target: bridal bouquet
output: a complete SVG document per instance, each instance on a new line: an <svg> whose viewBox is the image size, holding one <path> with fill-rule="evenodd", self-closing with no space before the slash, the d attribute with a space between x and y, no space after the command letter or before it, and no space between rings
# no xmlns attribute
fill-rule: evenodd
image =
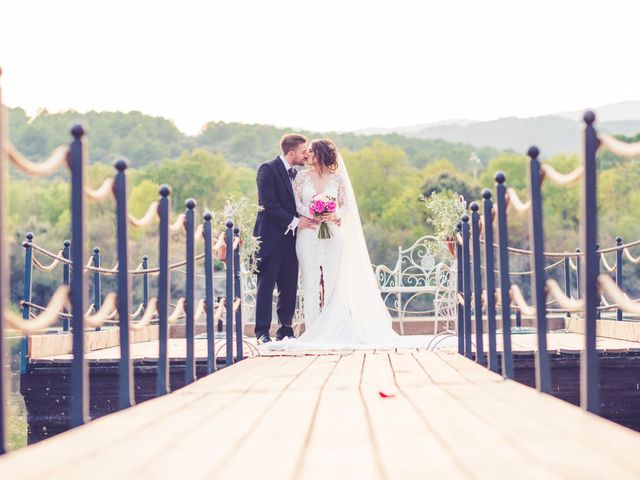
<svg viewBox="0 0 640 480"><path fill-rule="evenodd" d="M334 213L337 208L336 198L322 194L316 194L312 199L309 205L309 211L312 216L316 218L328 213ZM327 222L322 221L319 228L318 237L320 239L330 239L333 235Z"/></svg>

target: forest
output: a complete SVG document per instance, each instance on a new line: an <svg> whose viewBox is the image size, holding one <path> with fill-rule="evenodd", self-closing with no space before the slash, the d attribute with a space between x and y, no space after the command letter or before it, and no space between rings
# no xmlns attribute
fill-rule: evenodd
<svg viewBox="0 0 640 480"><path fill-rule="evenodd" d="M44 160L56 146L69 142L69 127L78 121L86 127L89 150L89 183L94 188L114 172L113 163L122 157L129 163L130 211L137 216L142 216L150 203L158 198L158 185L166 183L172 186L173 211L182 212L186 198L196 198L199 219L206 209L217 212L220 219L227 199L243 200L256 207L255 173L258 165L279 155L279 139L285 132L298 131L309 138L330 137L337 143L347 164L357 197L372 263L394 265L398 246L409 246L420 236L432 233L421 196L444 190L463 195L467 201L478 200L483 187L493 189L495 172L505 171L508 185L515 188L523 199L528 195L527 157L521 152L505 151L437 140L410 138L398 134L366 135L352 133L312 132L262 125L216 122L207 123L197 136L186 136L169 120L136 112L49 113L45 110L30 118L21 108L9 109L9 136L14 145L31 160ZM24 235L31 230L35 235L35 242L53 251L58 251L70 232L68 173L62 172L52 178L28 179L12 169L9 194L10 227L12 250L12 300L19 301L22 293ZM640 168L634 162L623 162L608 153L599 158L600 243L604 246L614 245L617 234L627 242L640 238L636 214L640 207ZM573 250L579 245L580 187L559 187L546 183L543 188L546 250ZM87 228L91 246L100 246L104 265L115 264L115 221L113 201L90 205ZM156 236L152 231L131 231L133 259L149 254L151 264L155 262ZM524 248L528 247L528 218L514 212L510 217L510 244ZM36 272L34 280L34 301L44 301L60 281L55 275ZM578 155L559 155L543 159L560 171L567 172L578 166ZM636 268L630 265L625 267L626 287L637 291ZM177 260L183 257L183 247L176 236L172 254ZM528 269L528 258L519 258L513 262L514 269ZM252 219L243 219L244 230L252 228ZM639 137L622 139L636 142ZM174 278L178 291L181 282Z"/></svg>

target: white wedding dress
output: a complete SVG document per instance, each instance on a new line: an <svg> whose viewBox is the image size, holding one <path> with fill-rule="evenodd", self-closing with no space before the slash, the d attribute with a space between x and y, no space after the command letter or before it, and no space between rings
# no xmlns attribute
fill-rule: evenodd
<svg viewBox="0 0 640 480"><path fill-rule="evenodd" d="M393 330L391 318L381 297L371 264L354 193L343 159L338 155L338 170L333 173L321 192L317 191L307 170L299 172L293 184L298 215L310 217L308 206L316 193L328 195L337 199L337 214L341 221L340 225L329 224L333 235L331 239L318 239L318 229L305 229L297 231L296 250L300 266L304 298L304 311L305 331L299 338L267 343L259 347L270 350L284 350L319 349L326 350L388 348L402 347L414 348L426 345L426 337L402 337Z"/></svg>

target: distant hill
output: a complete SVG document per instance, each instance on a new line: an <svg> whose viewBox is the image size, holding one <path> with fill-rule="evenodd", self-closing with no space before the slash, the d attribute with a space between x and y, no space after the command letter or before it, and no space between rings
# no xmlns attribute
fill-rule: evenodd
<svg viewBox="0 0 640 480"><path fill-rule="evenodd" d="M426 139L441 139L445 141L472 145L477 147L489 146L499 150L511 149L523 153L533 144L537 145L545 156L578 152L582 125L580 121L583 111L575 111L530 118L521 118L511 117L481 122L457 123L441 122L437 124L429 124L420 130L414 127L402 127L395 129L387 129L412 137ZM599 128L610 133L632 136L640 131L640 101L629 101L604 106L594 109L597 115Z"/></svg>

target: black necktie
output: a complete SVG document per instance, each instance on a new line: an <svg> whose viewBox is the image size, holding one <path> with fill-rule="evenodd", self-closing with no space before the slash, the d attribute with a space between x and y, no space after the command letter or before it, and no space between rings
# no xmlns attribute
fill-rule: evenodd
<svg viewBox="0 0 640 480"><path fill-rule="evenodd" d="M297 171L294 167L288 169L288 174L291 181L295 180L296 174L297 176Z"/></svg>

